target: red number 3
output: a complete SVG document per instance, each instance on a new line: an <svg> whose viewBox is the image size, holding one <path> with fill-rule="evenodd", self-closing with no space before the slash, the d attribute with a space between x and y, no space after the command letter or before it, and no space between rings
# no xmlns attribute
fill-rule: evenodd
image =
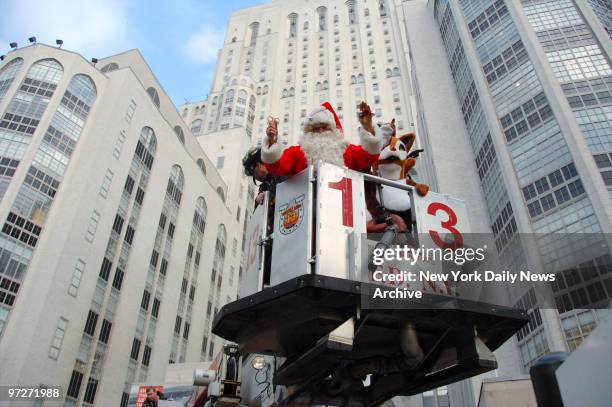
<svg viewBox="0 0 612 407"><path fill-rule="evenodd" d="M451 208L444 204L439 202L433 202L428 206L427 213L436 217L437 211L444 211L448 216L448 220L441 222L441 226L452 234L454 239L452 243L447 242L442 239L437 231L433 230L429 230L429 234L435 243L440 247L445 249L447 248L456 249L463 246L463 238L459 230L453 227L457 224L457 217L455 213Z"/></svg>
<svg viewBox="0 0 612 407"><path fill-rule="evenodd" d="M346 177L342 177L338 182L329 182L328 185L329 188L339 190L342 192L342 225L349 227L353 227L353 217L352 194L352 179Z"/></svg>

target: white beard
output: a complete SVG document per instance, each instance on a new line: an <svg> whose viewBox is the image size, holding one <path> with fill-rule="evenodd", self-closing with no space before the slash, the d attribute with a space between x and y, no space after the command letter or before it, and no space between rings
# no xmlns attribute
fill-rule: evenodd
<svg viewBox="0 0 612 407"><path fill-rule="evenodd" d="M320 133L309 132L303 133L298 142L302 150L305 154L309 164L313 165L319 160L340 166L345 166L343 156L349 143L343 139L341 134L333 130Z"/></svg>

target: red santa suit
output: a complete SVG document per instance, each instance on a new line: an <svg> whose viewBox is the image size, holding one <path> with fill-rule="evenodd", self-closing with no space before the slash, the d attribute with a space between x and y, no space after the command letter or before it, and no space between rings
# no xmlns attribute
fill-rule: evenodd
<svg viewBox="0 0 612 407"><path fill-rule="evenodd" d="M280 144L276 143L269 147L267 136L264 137L262 148L262 160L265 164L270 174L277 176L293 176L318 160L342 166L343 165L353 170L362 171L376 163L382 146L382 135L375 125L376 134L372 134L359 127L360 145L350 144L343 139L342 128L338 118L330 104L326 102L308 116L304 125L304 132L297 146L291 146L282 151ZM332 130L324 133L315 133L311 131L313 124L328 123Z"/></svg>

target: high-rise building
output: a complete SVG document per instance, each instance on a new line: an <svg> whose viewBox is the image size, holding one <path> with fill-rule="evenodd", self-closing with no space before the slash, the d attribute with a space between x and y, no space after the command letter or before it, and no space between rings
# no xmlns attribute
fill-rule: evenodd
<svg viewBox="0 0 612 407"><path fill-rule="evenodd" d="M526 371L542 355L551 351L572 351L607 312L589 309L608 303L612 297L612 280L609 273L611 244L609 236L612 213L611 197L612 155L612 78L610 41L605 29L610 2L586 1L423 0L403 2L403 20L406 26L411 67L410 76L416 99L417 132L423 144L438 146L432 153L439 184L451 163L445 158L455 153L449 147L462 143L472 151L456 159L467 165L474 162L486 204L485 215L502 259L515 266L528 264L541 269L558 271L564 268L572 272L560 274L560 283L552 286L556 309L538 302L532 292L520 293L516 304L529 310L530 322L505 347L497 375L515 375ZM562 246L566 235L578 233L604 247L599 254ZM474 379L471 387L450 386L451 401L474 404L479 385ZM516 238L517 233L533 235L537 250L527 250Z"/></svg>
<svg viewBox="0 0 612 407"><path fill-rule="evenodd" d="M362 99L370 103L379 121L396 118L400 131L416 130L419 146L426 149L417 166L420 179L436 189L467 201L472 231L491 233L504 263L517 268L528 264L544 270L564 264L575 273L553 288L556 309L541 309L531 292L513 292L517 305L529 309L530 323L497 353L500 366L495 375L523 374L541 355L554 350L573 350L595 325L603 313L583 308L607 302L612 295L612 280L608 273L612 210L612 71L610 67L610 2L606 0L460 0L352 1L324 2L275 1L235 12L230 19L204 114L201 103L186 105L185 118L200 132L202 145L215 144L210 155L223 165L225 139L218 138L218 132L239 128L252 145L260 144L269 114L280 118L279 140L286 145L297 143L303 118L314 105L328 99L336 105L348 139L355 142L356 106ZM447 405L449 396L459 405L476 405L480 381L471 381L426 394L420 400L410 399L411 405ZM575 251L559 249L563 234L586 233L605 249L598 255L582 258ZM516 238L518 233L534 235L536 251Z"/></svg>
<svg viewBox="0 0 612 407"><path fill-rule="evenodd" d="M63 385L67 405L126 405L131 383L163 381L168 363L207 361L220 349L221 341L209 334L213 317L222 305L236 298L241 254L238 244L243 229L226 199L228 187L191 132L138 51L133 50L92 63L73 52L38 44L10 52L0 66L0 216L3 220L0 239L0 385Z"/></svg>
<svg viewBox="0 0 612 407"><path fill-rule="evenodd" d="M276 1L237 11L230 18L223 47L219 53L219 57L205 110L198 103L185 105L194 128L204 135L221 130L242 126L254 145L261 141L269 114L279 118L280 141L285 144L296 143L301 132L301 120L322 101L329 100L333 103L344 125L347 139L357 140L357 126L356 107L361 100L368 100L378 119L389 121L395 116L399 128L403 131L414 128L409 100L410 90L406 81L401 79L407 72L403 34L397 15L389 9L392 5L385 1L373 2L369 7L358 1L328 1L323 5L292 0L288 1Z"/></svg>
<svg viewBox="0 0 612 407"><path fill-rule="evenodd" d="M243 208L247 205L237 191L252 188L252 183L245 180L235 166L228 165L227 159L243 154L250 145L260 145L270 115L279 118L279 142L288 145L296 144L302 131L303 118L321 102L328 100L334 105L345 130L345 139L357 142L357 106L363 99L370 104L378 122L388 122L394 117L401 133L416 129L415 91L410 82L410 62L406 28L403 21L401 4L385 0L371 2L334 0L319 4L293 0L271 2L234 12L229 20L223 47L220 52L207 101L195 102L180 106L179 110L202 145L228 183L228 200ZM476 167L466 169L463 161L448 157L449 163L436 177L432 156L440 146L426 144L428 138L423 138L420 147L426 149L425 155L416 166L419 179L430 183L433 189L460 196L467 201L474 230L483 231L490 227L482 216L487 207L476 174ZM451 151L462 157L472 153L467 145L455 145ZM454 179L454 173L469 172L458 184ZM449 132L466 130L450 128Z"/></svg>

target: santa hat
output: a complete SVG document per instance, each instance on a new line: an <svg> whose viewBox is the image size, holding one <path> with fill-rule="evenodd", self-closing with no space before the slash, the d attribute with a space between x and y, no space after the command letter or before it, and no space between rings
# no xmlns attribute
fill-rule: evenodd
<svg viewBox="0 0 612 407"><path fill-rule="evenodd" d="M307 129L315 124L320 124L324 123L329 125L332 128L336 128L338 132L343 132L342 126L338 117L335 111L329 102L325 101L327 102L322 103L321 106L311 112L307 117L304 123L304 127L307 132Z"/></svg>

